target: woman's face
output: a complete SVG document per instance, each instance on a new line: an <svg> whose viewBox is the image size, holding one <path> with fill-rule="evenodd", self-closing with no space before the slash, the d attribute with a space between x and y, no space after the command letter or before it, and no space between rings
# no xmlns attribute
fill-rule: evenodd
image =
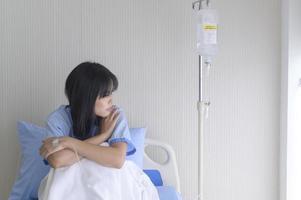
<svg viewBox="0 0 301 200"><path fill-rule="evenodd" d="M111 112L113 107L112 100L112 95L108 96L100 98L99 97L96 99L95 106L95 114L100 117L107 117L110 113Z"/></svg>

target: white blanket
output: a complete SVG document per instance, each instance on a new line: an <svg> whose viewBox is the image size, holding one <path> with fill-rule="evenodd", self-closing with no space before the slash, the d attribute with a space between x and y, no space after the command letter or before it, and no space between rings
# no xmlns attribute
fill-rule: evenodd
<svg viewBox="0 0 301 200"><path fill-rule="evenodd" d="M156 189L147 175L135 164L131 161L126 161L121 169L105 167L87 159L82 159L81 161L71 166L55 169L51 168L49 173L41 182L38 194L39 200L118 200L160 200Z"/></svg>

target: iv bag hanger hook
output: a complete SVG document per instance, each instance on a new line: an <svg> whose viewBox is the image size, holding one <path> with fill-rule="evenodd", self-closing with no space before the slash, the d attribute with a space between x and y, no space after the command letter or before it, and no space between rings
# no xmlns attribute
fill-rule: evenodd
<svg viewBox="0 0 301 200"><path fill-rule="evenodd" d="M206 6L209 7L210 3L210 0L199 0L192 3L192 5L193 10L195 10L197 8L199 10L203 9L204 7L203 6L203 2L207 1L206 2ZM198 4L198 7L195 6Z"/></svg>

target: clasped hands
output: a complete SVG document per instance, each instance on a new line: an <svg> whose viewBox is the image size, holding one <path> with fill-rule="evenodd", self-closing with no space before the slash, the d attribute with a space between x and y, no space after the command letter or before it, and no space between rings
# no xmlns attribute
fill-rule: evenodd
<svg viewBox="0 0 301 200"><path fill-rule="evenodd" d="M73 138L68 136L63 136L61 137L51 137L47 138L41 142L43 143L39 150L40 155L45 159L47 159L48 156L58 151L68 148L72 149L72 142L75 142L72 140L77 140Z"/></svg>

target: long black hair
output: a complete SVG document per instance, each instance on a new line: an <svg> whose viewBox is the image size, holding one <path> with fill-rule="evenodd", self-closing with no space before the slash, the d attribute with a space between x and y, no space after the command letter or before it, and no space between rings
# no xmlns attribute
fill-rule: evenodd
<svg viewBox="0 0 301 200"><path fill-rule="evenodd" d="M96 116L94 109L96 99L111 95L113 91L117 90L118 86L118 81L115 75L105 67L101 64L89 62L84 62L75 67L72 71L68 76L66 80L65 87L65 94L69 102L69 106L71 110L71 114L73 122L73 136L78 139L84 140L92 136L91 129L90 131L92 125L99 125L102 119L101 117Z"/></svg>

